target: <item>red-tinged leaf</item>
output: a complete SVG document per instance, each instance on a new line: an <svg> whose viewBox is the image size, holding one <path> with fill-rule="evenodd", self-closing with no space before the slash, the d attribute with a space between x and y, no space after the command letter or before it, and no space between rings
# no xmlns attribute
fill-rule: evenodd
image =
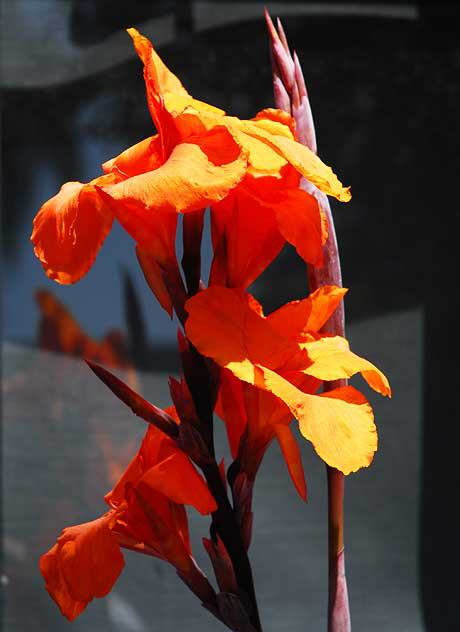
<svg viewBox="0 0 460 632"><path fill-rule="evenodd" d="M222 592L217 595L217 600L222 618L230 629L239 631L240 632L256 632L256 628L251 624L249 615L240 598L235 594L226 592Z"/></svg>
<svg viewBox="0 0 460 632"><path fill-rule="evenodd" d="M203 538L203 544L210 558L219 587L222 592L238 593L238 586L234 571L233 565L229 556L226 548L221 539L217 535L217 541L215 542L206 538Z"/></svg>
<svg viewBox="0 0 460 632"><path fill-rule="evenodd" d="M161 430L167 435L172 438L178 437L178 427L172 417L140 396L122 381L110 372L101 366L86 359L87 364L91 369L119 399L129 406L134 413L145 421L152 424Z"/></svg>

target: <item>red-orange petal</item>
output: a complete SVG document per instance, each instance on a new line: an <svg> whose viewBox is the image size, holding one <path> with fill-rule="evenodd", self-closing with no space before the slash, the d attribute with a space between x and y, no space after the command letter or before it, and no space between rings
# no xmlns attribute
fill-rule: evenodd
<svg viewBox="0 0 460 632"><path fill-rule="evenodd" d="M55 546L40 559L40 569L46 581L46 588L61 610L62 614L70 620L76 618L94 597L103 597L109 592L124 567L124 560L117 541L109 528L114 512L110 512L91 522L64 529Z"/></svg>
<svg viewBox="0 0 460 632"><path fill-rule="evenodd" d="M281 193L271 200L275 212L279 230L286 241L295 247L300 257L305 261L317 267L321 266L323 262L322 233L322 227L320 211L316 199L301 189L292 189Z"/></svg>
<svg viewBox="0 0 460 632"><path fill-rule="evenodd" d="M203 515L211 513L217 509L217 505L204 480L184 453L178 450L153 467L147 470L137 484L140 486L145 485L161 493L177 503L192 505Z"/></svg>
<svg viewBox="0 0 460 632"><path fill-rule="evenodd" d="M289 338L297 341L302 339L303 334L310 332L317 333L329 319L346 293L348 289L330 285L321 287L305 299L293 301L288 303L269 315L267 317L272 327Z"/></svg>
<svg viewBox="0 0 460 632"><path fill-rule="evenodd" d="M131 38L138 54L144 65L148 69L152 87L158 95L167 92L179 94L187 96L188 93L176 75L170 71L155 51L150 41L139 33L135 28L126 29Z"/></svg>
<svg viewBox="0 0 460 632"><path fill-rule="evenodd" d="M225 285L232 287L246 288L260 275L276 256L282 248L284 240L280 233L273 209L263 205L240 186L237 191L233 193L221 202L212 206L211 213L214 253L209 285Z"/></svg>
<svg viewBox="0 0 460 632"><path fill-rule="evenodd" d="M86 185L79 182L69 182L63 185L58 193L41 207L33 222L33 231L31 237L35 254L40 261L48 277L62 284L72 284L81 279L91 267L101 246L111 227L113 220L113 215L106 203L102 199L94 185L114 182L115 175L109 174L92 181Z"/></svg>
<svg viewBox="0 0 460 632"><path fill-rule="evenodd" d="M103 191L119 221L132 236L144 247L148 247L158 228L154 214L159 212L182 213L203 208L224 198L243 178L246 168L246 158L225 128L216 128L191 142L183 143L176 146L165 164L153 171L132 177L113 186L103 187ZM218 146L217 139L224 145Z"/></svg>
<svg viewBox="0 0 460 632"><path fill-rule="evenodd" d="M219 395L216 407L216 412L225 423L228 438L233 458L237 457L241 437L244 432L247 422L241 381L236 378L230 371L222 370L221 375Z"/></svg>
<svg viewBox="0 0 460 632"><path fill-rule="evenodd" d="M305 343L304 347L312 363L303 371L307 374L322 380L329 381L350 377L359 372L371 387L382 395L391 395L390 385L385 375L370 362L350 351L348 341L340 336L326 336L314 341Z"/></svg>
<svg viewBox="0 0 460 632"><path fill-rule="evenodd" d="M299 447L295 439L292 434L291 428L285 424L277 424L273 426L275 432L290 474L293 483L302 499L306 501L307 493L304 472Z"/></svg>
<svg viewBox="0 0 460 632"><path fill-rule="evenodd" d="M125 150L117 156L105 162L102 166L104 173L108 173L115 167L127 177L130 177L156 169L162 165L162 157L161 140L158 134L147 138L132 146Z"/></svg>
<svg viewBox="0 0 460 632"><path fill-rule="evenodd" d="M213 286L199 293L187 301L185 307L189 314L186 324L186 333L190 340L201 349L206 349L205 355L210 355L221 365L230 369L233 362L247 362L249 367L257 363L273 368L283 365L292 355L298 352L298 347L271 328L267 320L259 315L251 308L250 295L239 289L235 289Z"/></svg>
<svg viewBox="0 0 460 632"><path fill-rule="evenodd" d="M312 442L317 453L330 465L347 474L369 464L377 445L377 437L371 407L367 404L356 404L338 399L333 401L303 392L269 368L270 364L276 368L276 361L283 357L278 345L284 338L274 335L275 330L267 326L269 322L252 311L242 291L213 287L199 293L185 304L190 316L186 323L187 336L202 354L211 357L220 365L228 369L238 378L261 389L269 391L287 405L291 412L298 420L302 434ZM291 345L285 343L285 350L291 355Z"/></svg>

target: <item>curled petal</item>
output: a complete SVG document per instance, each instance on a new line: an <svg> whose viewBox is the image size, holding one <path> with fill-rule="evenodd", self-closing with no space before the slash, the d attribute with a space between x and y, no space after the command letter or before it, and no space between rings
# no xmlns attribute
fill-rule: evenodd
<svg viewBox="0 0 460 632"><path fill-rule="evenodd" d="M109 512L100 518L88 523L66 528L58 539L56 545L40 559L40 569L46 581L46 588L59 607L63 615L73 621L94 597L103 597L109 592L124 567L124 560L115 535L110 530L113 512Z"/></svg>
<svg viewBox="0 0 460 632"><path fill-rule="evenodd" d="M78 182L69 182L63 185L58 193L41 207L33 222L33 231L31 237L35 254L40 261L48 277L62 284L72 284L81 279L91 267L101 246L111 227L113 220L113 214L98 192L95 186L114 182L116 174L108 174L85 184Z"/></svg>
<svg viewBox="0 0 460 632"><path fill-rule="evenodd" d="M135 176L113 186L103 187L103 191L111 202L111 206L119 221L132 236L142 244L148 246L149 226L154 233L156 229L153 216L157 211L176 213L181 213L198 210L223 199L243 178L246 168L246 158L225 128L214 130L192 142L184 143L176 146L166 163L154 171Z"/></svg>
<svg viewBox="0 0 460 632"><path fill-rule="evenodd" d="M327 321L340 303L348 289L330 285L319 288L307 298L290 302L286 304L271 314L267 317L272 327L289 338L296 341L301 340L304 333L311 332L315 333L319 331Z"/></svg>
<svg viewBox="0 0 460 632"><path fill-rule="evenodd" d="M271 205L275 213L279 231L286 241L295 247L300 257L306 262L318 267L322 265L323 259L321 215L316 199L304 191L297 189L292 189L277 194L271 198Z"/></svg>
<svg viewBox="0 0 460 632"><path fill-rule="evenodd" d="M241 131L265 143L291 164L305 177L319 188L323 192L345 202L351 200L351 195L349 189L344 187L330 168L321 161L318 156L305 146L286 136L273 135L256 125L250 121L240 121L235 118L235 125Z"/></svg>
<svg viewBox="0 0 460 632"><path fill-rule="evenodd" d="M127 177L130 177L156 169L161 166L162 162L161 153L161 138L157 135L149 137L130 147L114 158L105 162L102 166L105 173L109 173L115 167Z"/></svg>
<svg viewBox="0 0 460 632"><path fill-rule="evenodd" d="M217 509L217 505L204 480L184 453L178 450L175 451L163 461L146 471L138 483L139 487L145 485L163 494L176 503L193 505L202 515L208 514Z"/></svg>
<svg viewBox="0 0 460 632"><path fill-rule="evenodd" d="M248 159L249 167L248 172L255 175L269 175L279 173L287 163L285 158L273 149L274 148L262 140L241 130L233 129L233 132L241 145L248 153Z"/></svg>
<svg viewBox="0 0 460 632"><path fill-rule="evenodd" d="M152 89L158 94L170 92L187 96L188 93L176 75L169 70L155 51L150 41L139 33L135 28L126 29L131 38L138 54L144 65L148 70Z"/></svg>
<svg viewBox="0 0 460 632"><path fill-rule="evenodd" d="M285 136L292 139L296 139L296 125L294 120L290 114L284 110L272 108L268 108L259 112L251 121L255 125L268 132L275 135Z"/></svg>
<svg viewBox="0 0 460 632"><path fill-rule="evenodd" d="M326 381L332 381L343 378L348 378L359 372L372 388L383 395L391 395L391 390L386 376L370 362L350 351L347 340L339 336L323 337L318 340L306 343L304 346L312 363L303 372Z"/></svg>

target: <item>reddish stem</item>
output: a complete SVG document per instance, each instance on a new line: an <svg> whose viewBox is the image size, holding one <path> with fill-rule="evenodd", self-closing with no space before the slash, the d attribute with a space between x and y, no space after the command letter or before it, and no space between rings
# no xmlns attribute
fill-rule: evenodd
<svg viewBox="0 0 460 632"><path fill-rule="evenodd" d="M316 153L316 137L313 119L307 91L299 61L296 54L292 58L283 28L278 19L278 32L275 28L266 9L265 16L269 33L275 100L276 106L287 111L294 118L299 141ZM344 474L326 465L328 482L329 567L328 632L350 632L351 628L344 560L343 513L344 485ZM342 287L340 260L333 219L328 198L311 183L303 179L301 187L316 197L327 218L329 234L323 250L324 260L322 269L307 265L309 283L311 292L322 286L331 284ZM343 336L345 332L343 303L341 303L324 327L323 332ZM323 384L326 391L346 384L346 379Z"/></svg>

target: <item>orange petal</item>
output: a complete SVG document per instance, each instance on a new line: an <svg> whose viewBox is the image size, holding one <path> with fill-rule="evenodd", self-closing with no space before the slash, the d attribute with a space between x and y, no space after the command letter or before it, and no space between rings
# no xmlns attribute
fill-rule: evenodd
<svg viewBox="0 0 460 632"><path fill-rule="evenodd" d="M243 133L247 134L256 139L265 143L277 153L296 168L299 172L326 194L332 195L342 201L348 201L352 198L349 189L344 187L333 172L331 168L324 164L317 155L305 146L285 136L273 135L262 129L257 125L250 121L240 121L237 119L232 119L236 127Z"/></svg>
<svg viewBox="0 0 460 632"><path fill-rule="evenodd" d="M272 329L266 319L257 314L250 306L250 295L241 290L214 286L199 293L187 301L185 307L189 315L186 324L186 333L189 338L204 354L212 357L222 366L232 370L231 364L236 363L247 366L250 373L253 372L253 364L258 363L274 368L283 364L294 354L298 352L298 347Z"/></svg>
<svg viewBox="0 0 460 632"><path fill-rule="evenodd" d="M240 186L236 192L211 208L211 215L214 250L214 257L211 270L210 285L214 284L245 288L253 282L265 269L281 250L284 241L279 231L274 212L271 208L263 206Z"/></svg>
<svg viewBox="0 0 460 632"><path fill-rule="evenodd" d="M60 608L63 615L72 621L94 597L103 597L109 592L124 567L124 560L116 538L109 529L114 512L109 512L100 518L88 523L66 528L58 539L56 545L40 559L40 569L46 581L47 590Z"/></svg>
<svg viewBox="0 0 460 632"><path fill-rule="evenodd" d="M94 185L113 182L115 175L109 174L98 178L85 185L79 182L69 182L63 185L58 193L41 207L33 222L33 231L31 237L35 254L40 261L48 277L62 284L72 284L81 279L88 271L92 265L100 248L112 225L113 215L99 194Z"/></svg>
<svg viewBox="0 0 460 632"><path fill-rule="evenodd" d="M219 108L196 99L187 94L187 95L172 93L163 93L162 94L165 107L167 111L175 117L176 117L185 112L195 114L206 113L219 116L225 115L225 111Z"/></svg>
<svg viewBox="0 0 460 632"><path fill-rule="evenodd" d="M130 177L156 169L162 164L161 143L159 136L157 135L145 139L130 147L114 158L105 162L102 166L104 172L108 173L115 167L127 177Z"/></svg>
<svg viewBox="0 0 460 632"><path fill-rule="evenodd" d="M257 113L258 114L250 121L255 125L274 135L286 136L287 138L296 139L296 133L295 129L296 125L292 116L283 110L272 108L267 108Z"/></svg>
<svg viewBox="0 0 460 632"><path fill-rule="evenodd" d="M203 515L211 513L217 509L217 505L204 480L184 453L177 450L163 461L146 471L137 485L145 485L163 494L178 504L188 504L193 506Z"/></svg>
<svg viewBox="0 0 460 632"><path fill-rule="evenodd" d="M196 129L196 133L200 133L204 130L209 130L218 125L224 125L229 131L246 153L248 158L248 171L257 176L264 175L279 176L288 163L286 159L269 144L264 139L248 133L244 128L245 121L240 121L237 117L224 116L209 112L203 111L199 113L199 122L195 118L189 120L190 114L186 113L182 114L184 121L175 120L175 125L181 129L181 138L187 128ZM259 130L258 124L251 123L256 131L257 129L262 136L272 137L271 133L266 131L261 127Z"/></svg>
<svg viewBox="0 0 460 632"><path fill-rule="evenodd" d="M140 446L139 450L115 486L105 497L105 501L112 507L119 507L126 498L126 487L127 483L136 484L142 477L146 471L171 455L178 449L173 441L157 428L153 425L149 425ZM177 415L174 407L169 407L163 410L168 414L178 423Z"/></svg>
<svg viewBox="0 0 460 632"><path fill-rule="evenodd" d="M276 395L288 405L293 415L297 418L302 435L311 442L318 455L329 465L347 474L369 465L377 448L377 435L372 410L368 403L352 403L344 400L348 391L341 391L339 400L328 393L328 397L304 394L277 374L260 366L255 381L260 388L264 388Z"/></svg>
<svg viewBox="0 0 460 632"><path fill-rule="evenodd" d="M326 381L331 381L343 378L347 378L359 372L372 388L383 395L391 395L391 390L386 376L371 363L350 351L347 340L339 336L328 336L312 342L308 342L303 345L312 363L303 372Z"/></svg>
<svg viewBox="0 0 460 632"><path fill-rule="evenodd" d="M237 457L241 437L245 429L247 422L242 389L242 383L230 371L222 370L221 374L219 395L216 407L216 412L225 423L228 438L233 458Z"/></svg>
<svg viewBox="0 0 460 632"><path fill-rule="evenodd" d="M298 254L305 261L317 267L321 267L323 260L322 235L321 215L317 202L314 197L299 189L291 189L283 192L272 198L272 206L275 212L279 230L286 241L295 247Z"/></svg>
<svg viewBox="0 0 460 632"><path fill-rule="evenodd" d="M112 208L121 224L141 243L147 245L152 220L151 215L159 211L178 213L198 210L222 199L241 181L246 169L246 158L239 150L230 134L223 128L210 132L192 143L184 143L176 146L165 164L153 171L130 178L113 186L103 187L103 191L113 201ZM226 145L217 147L217 138ZM230 162L223 163L224 156ZM142 239L142 234L148 235Z"/></svg>
<svg viewBox="0 0 460 632"><path fill-rule="evenodd" d="M301 339L303 334L307 332L317 333L328 320L337 307L347 291L347 288L340 288L336 286L323 286L317 290L305 299L293 301L286 304L274 312L270 314L267 318L274 329L292 339L297 341Z"/></svg>
<svg viewBox="0 0 460 632"><path fill-rule="evenodd" d="M238 378L261 389L271 392L288 406L293 416L298 419L302 434L311 441L319 455L330 465L347 474L369 464L377 444L376 434L371 407L367 404L355 404L340 400L333 400L304 393L266 366L275 366L283 356L281 348L283 338L274 335L275 330L267 326L268 322L251 310L243 292L226 288L211 287L192 298L185 304L190 316L186 323L186 335L202 354L211 357L220 365L227 368ZM285 353L292 354L291 345L285 342Z"/></svg>
<svg viewBox="0 0 460 632"><path fill-rule="evenodd" d="M169 70L155 51L150 41L139 33L135 28L130 28L126 30L131 37L137 52L144 65L148 68L150 79L152 83L152 88L159 94L170 92L187 96L188 93L176 75Z"/></svg>
<svg viewBox="0 0 460 632"><path fill-rule="evenodd" d="M273 426L275 432L286 462L290 476L301 498L306 501L306 495L307 493L304 472L299 447L295 439L289 426L285 424L278 424Z"/></svg>

